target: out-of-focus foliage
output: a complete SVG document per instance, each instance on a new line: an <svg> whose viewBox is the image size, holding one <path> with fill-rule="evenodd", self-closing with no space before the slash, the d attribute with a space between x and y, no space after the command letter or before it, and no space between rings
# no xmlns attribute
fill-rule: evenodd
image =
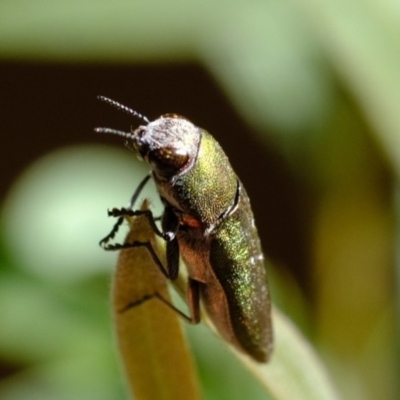
<svg viewBox="0 0 400 400"><path fill-rule="evenodd" d="M19 1L3 0L0 4L0 57L5 60L28 60L66 62L170 63L193 60L208 68L243 118L263 137L267 130L279 152L284 155L295 179L301 180L309 194L312 213L309 223L310 253L314 292L313 341L320 350L344 399L395 399L399 372L398 344L398 277L400 273L397 241L399 200L397 185L400 172L400 6L395 2L372 0L293 0L198 2L177 1L159 2L137 1ZM70 149L38 161L14 186L2 207L2 240L8 256L1 256L0 283L0 356L21 372L0 383L0 397L7 399L39 398L44 399L92 399L124 398L113 359L112 340L106 324L108 289L106 270L112 257L94 250L95 241L110 227L101 216L105 209L129 198L133 183L131 175L121 176L121 172L140 167L116 158L102 150ZM264 398L246 372L231 369L230 362L206 359L210 352L201 341L194 339L202 377L206 398ZM277 278L282 303L290 303L292 291L283 277ZM204 328L190 327L189 332L196 332Z"/></svg>

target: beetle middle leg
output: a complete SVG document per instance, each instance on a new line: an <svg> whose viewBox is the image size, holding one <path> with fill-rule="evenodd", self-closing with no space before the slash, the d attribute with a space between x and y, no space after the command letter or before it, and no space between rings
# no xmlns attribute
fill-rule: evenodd
<svg viewBox="0 0 400 400"><path fill-rule="evenodd" d="M167 268L163 265L153 248L150 242L143 242L137 241L120 244L112 244L103 246L104 250L112 251L130 248L139 247L146 247L154 261L160 270L167 279L175 280L178 276L179 270L179 247L177 239L174 234L174 238L166 243L167 263ZM146 215L149 215L141 211L133 211L129 215ZM161 236L162 232L159 231L157 227L156 227Z"/></svg>

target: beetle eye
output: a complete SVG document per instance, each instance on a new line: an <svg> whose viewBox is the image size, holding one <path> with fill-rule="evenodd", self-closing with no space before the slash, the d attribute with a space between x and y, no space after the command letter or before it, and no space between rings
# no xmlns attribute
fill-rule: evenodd
<svg viewBox="0 0 400 400"><path fill-rule="evenodd" d="M166 178L170 177L175 174L183 167L188 163L189 157L187 153L179 153L175 148L165 147L163 148L156 149L148 153L148 160L150 164L157 174Z"/></svg>

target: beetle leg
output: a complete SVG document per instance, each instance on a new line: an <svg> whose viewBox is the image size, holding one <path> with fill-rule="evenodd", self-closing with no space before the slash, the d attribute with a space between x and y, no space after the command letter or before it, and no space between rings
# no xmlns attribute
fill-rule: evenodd
<svg viewBox="0 0 400 400"><path fill-rule="evenodd" d="M129 243L104 245L103 248L108 251L112 251L143 246L147 248L151 256L164 276L168 279L174 280L177 279L179 271L179 248L178 243L176 238L166 244L166 249L167 267L165 268L155 252L150 242L142 242L136 241Z"/></svg>
<svg viewBox="0 0 400 400"><path fill-rule="evenodd" d="M176 237L172 241L166 242L166 254L168 273L171 280L173 280L177 279L179 271L179 247L178 242Z"/></svg>
<svg viewBox="0 0 400 400"><path fill-rule="evenodd" d="M120 244L116 244L104 245L104 249L108 251L113 251L130 248L141 247L146 247L150 254L153 260L156 264L159 269L167 279L176 279L176 276L172 276L170 271L175 269L170 266L170 261L167 261L167 268L163 265L153 248L150 242L146 242L134 241L135 242Z"/></svg>
<svg viewBox="0 0 400 400"><path fill-rule="evenodd" d="M200 321L200 282L189 278L187 295L188 304L190 312L190 322L193 324L198 324Z"/></svg>
<svg viewBox="0 0 400 400"><path fill-rule="evenodd" d="M169 279L174 280L178 277L179 269L179 245L176 235L179 225L179 220L170 208L166 208L162 220L162 232L157 226L151 210L144 210L118 209L115 208L108 212L112 216L118 216L122 218L125 216L138 216L142 215L146 217L154 233L163 238L166 242L166 251L167 267L165 268L154 251L150 243L148 242L140 242L136 241L132 243L106 245L104 240L101 244L105 250L117 250L134 247L145 246L149 251L153 259L162 273Z"/></svg>
<svg viewBox="0 0 400 400"><path fill-rule="evenodd" d="M144 187L150 178L152 173L148 173L140 183L133 194L128 204L127 209L132 209L136 201ZM107 243L111 238L112 240L117 232L118 232L119 228L123 222L124 218L121 216L114 225L110 233L99 242L99 245L102 246Z"/></svg>
<svg viewBox="0 0 400 400"><path fill-rule="evenodd" d="M188 322L190 323L194 323L192 317L193 316L187 315L176 307L171 303L160 295L159 293L155 293L154 296L160 300L172 310L177 313L182 317Z"/></svg>
<svg viewBox="0 0 400 400"><path fill-rule="evenodd" d="M192 324L198 324L200 321L200 284L199 282L189 278L188 287L188 292L187 294L189 311L190 315L187 315L176 307L157 292L153 294L144 296L142 299L130 303L120 310L121 313L127 311L132 308L137 306L153 298L157 298L170 308L172 310L177 313L182 317L188 322Z"/></svg>
<svg viewBox="0 0 400 400"><path fill-rule="evenodd" d="M179 224L179 220L170 209L166 209L164 214L162 223L163 227L163 231L159 230L154 220L152 212L149 210L136 210L136 211L125 209L113 209L109 214L122 217L126 215L133 216L144 215L148 220L154 232L166 240L166 253L167 267L165 268L154 251L154 250L149 242L142 242L136 241L132 243L105 245L102 247L107 250L117 250L134 247L145 246L148 250L161 272L169 279L174 280L178 277L179 269L179 246L176 234Z"/></svg>
<svg viewBox="0 0 400 400"><path fill-rule="evenodd" d="M148 301L152 299L158 299L172 310L178 314L188 322L190 323L194 323L192 317L187 315L176 307L170 302L157 292L156 293L144 296L142 299L129 303L126 306L119 310L120 313L123 313Z"/></svg>
<svg viewBox="0 0 400 400"><path fill-rule="evenodd" d="M99 245L103 247L109 240L114 238L115 234L118 232L119 228L123 222L124 218L123 217L119 217L117 221L114 225L110 233L102 239L100 240Z"/></svg>
<svg viewBox="0 0 400 400"><path fill-rule="evenodd" d="M161 223L163 232L167 233L168 231L170 234L170 240L166 242L166 255L168 266L168 271L171 279L175 279L178 277L179 269L179 246L178 241L176 237L176 233L179 227L179 220L175 214L170 207L166 207L163 214Z"/></svg>
<svg viewBox="0 0 400 400"><path fill-rule="evenodd" d="M144 303L147 301L152 299L156 297L156 298L160 298L161 296L156 293L155 294L151 294L143 296L141 299L134 301L131 302L127 304L122 308L118 310L119 313L123 313ZM167 300L163 299L164 302L167 302L165 301Z"/></svg>
<svg viewBox="0 0 400 400"><path fill-rule="evenodd" d="M132 209L136 201L144 187L148 181L151 177L151 173L148 173L143 179L138 186L132 196L130 200L129 204L127 208L130 209Z"/></svg>
<svg viewBox="0 0 400 400"><path fill-rule="evenodd" d="M168 242L174 239L176 234L176 230L172 231L161 231L157 226L151 210L134 210L123 208L120 209L116 208L112 209L108 211L108 216L118 217L131 216L140 216L142 215L146 217L154 233Z"/></svg>

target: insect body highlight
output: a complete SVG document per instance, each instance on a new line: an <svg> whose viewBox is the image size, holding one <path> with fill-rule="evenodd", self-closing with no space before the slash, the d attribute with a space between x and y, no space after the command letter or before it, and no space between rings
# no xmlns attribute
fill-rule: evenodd
<svg viewBox="0 0 400 400"><path fill-rule="evenodd" d="M147 124L140 126L132 132L126 133L106 128L98 128L97 132L114 133L125 137L133 148L151 167L151 172L164 207L161 223L162 229L157 234L165 239L167 264L163 272L169 278L174 279L179 268L179 253L187 265L189 275L188 302L193 324L199 321L199 298L201 298L210 317L222 337L238 349L260 362L265 362L269 359L272 349L271 307L263 255L248 196L220 145L207 131L196 126L186 119L175 114L166 114L151 122L141 117ZM137 113L109 99L100 99L132 115ZM113 212L114 216L126 215L135 211L122 210Z"/></svg>

